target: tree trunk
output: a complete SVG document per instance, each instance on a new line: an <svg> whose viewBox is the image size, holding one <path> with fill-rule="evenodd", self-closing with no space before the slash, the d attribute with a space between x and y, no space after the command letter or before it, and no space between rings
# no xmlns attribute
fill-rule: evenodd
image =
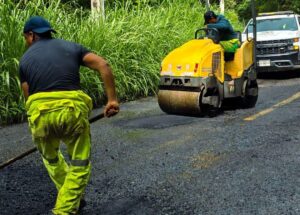
<svg viewBox="0 0 300 215"><path fill-rule="evenodd" d="M205 0L206 11L209 11L210 9L210 1L209 0ZM199 0L200 4L202 4L202 0Z"/></svg>
<svg viewBox="0 0 300 215"><path fill-rule="evenodd" d="M104 19L105 17L105 0L91 0L91 9L92 17L95 19L101 18L100 17Z"/></svg>
<svg viewBox="0 0 300 215"><path fill-rule="evenodd" d="M223 14L224 16L225 8L225 2L224 1L226 0L220 0L220 14Z"/></svg>
<svg viewBox="0 0 300 215"><path fill-rule="evenodd" d="M105 18L105 0L101 0L100 8L103 19Z"/></svg>

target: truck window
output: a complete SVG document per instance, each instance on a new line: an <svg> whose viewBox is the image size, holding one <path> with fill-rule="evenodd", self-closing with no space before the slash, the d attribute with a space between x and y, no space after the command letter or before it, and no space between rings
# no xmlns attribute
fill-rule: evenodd
<svg viewBox="0 0 300 215"><path fill-rule="evenodd" d="M295 18L273 18L275 19L271 19L257 20L257 32L270 31L294 31L298 30L297 24ZM253 32L252 20L251 20L248 25L248 32L251 33Z"/></svg>
<svg viewBox="0 0 300 215"><path fill-rule="evenodd" d="M298 16L298 22L300 26L300 16Z"/></svg>

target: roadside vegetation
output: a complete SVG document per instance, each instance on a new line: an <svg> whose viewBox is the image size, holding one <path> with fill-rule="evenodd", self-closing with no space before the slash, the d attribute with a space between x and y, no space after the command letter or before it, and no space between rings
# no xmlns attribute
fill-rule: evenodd
<svg viewBox="0 0 300 215"><path fill-rule="evenodd" d="M63 4L59 1L35 0L26 1L0 0L0 124L5 124L23 121L25 119L24 100L20 87L18 72L18 65L20 58L26 49L22 33L24 23L30 16L37 15L43 16L49 20L53 27L58 32L54 37L74 41L80 43L107 59L114 71L119 99L123 101L131 100L140 97L155 95L159 79L160 62L166 54L179 45L193 38L195 29L203 26L203 15L205 8L199 4L199 1L189 0L182 1L167 0L154 4L134 4L129 1L122 1L122 4L110 4L106 11L106 19L91 19L89 10L82 7L76 7L76 3ZM95 106L103 105L105 100L102 84L97 74L82 67L81 74L82 89L92 97ZM236 30L243 30L235 12L231 10L226 12L226 16L231 20Z"/></svg>

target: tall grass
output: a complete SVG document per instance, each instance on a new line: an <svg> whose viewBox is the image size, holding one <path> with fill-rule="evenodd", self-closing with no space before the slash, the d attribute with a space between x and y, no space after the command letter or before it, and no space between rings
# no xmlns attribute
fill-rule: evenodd
<svg viewBox="0 0 300 215"><path fill-rule="evenodd" d="M73 8L63 5L58 1L36 0L27 1L23 0L16 4L9 0L0 0L0 117L0 124L21 121L25 118L24 99L21 92L18 76L18 61L25 50L25 44L21 35L24 23L31 15L40 15L48 19L54 28L58 32L55 37L73 41L80 43L107 59L113 70L119 99L124 101L155 94L159 80L160 62L168 52L188 40L193 38L194 32L198 27L202 27L204 10L197 1L189 0L183 1L167 0L158 7L150 7L146 5L141 5L137 8L131 7L130 3L108 9L105 20L91 18L88 11ZM95 105L103 105L105 100L105 94L100 80L95 72L82 67L81 72L81 83L83 90L92 97ZM240 28L237 18L233 16L235 25Z"/></svg>

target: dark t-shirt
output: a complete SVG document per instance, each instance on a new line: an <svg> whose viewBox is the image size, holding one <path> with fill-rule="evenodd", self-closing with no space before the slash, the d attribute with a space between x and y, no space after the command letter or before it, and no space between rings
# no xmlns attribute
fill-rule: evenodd
<svg viewBox="0 0 300 215"><path fill-rule="evenodd" d="M83 65L83 57L91 51L78 44L60 39L42 39L37 41L31 46L29 48L21 58L19 70L21 83L26 82L29 84L29 95L39 92L61 90L80 90L80 78L79 71L80 65Z"/></svg>

